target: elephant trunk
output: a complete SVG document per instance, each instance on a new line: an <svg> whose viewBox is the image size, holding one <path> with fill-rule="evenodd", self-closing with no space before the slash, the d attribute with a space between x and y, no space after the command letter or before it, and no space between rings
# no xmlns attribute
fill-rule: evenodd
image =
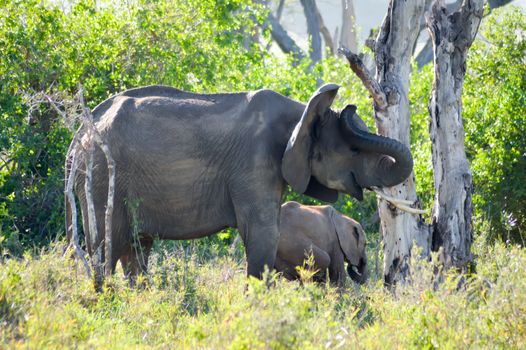
<svg viewBox="0 0 526 350"><path fill-rule="evenodd" d="M367 267L367 263L365 259L366 258L361 258L358 266L354 266L349 263L348 263L347 267L347 271L352 280L359 284L364 284L367 280L368 276ZM356 272L355 270L356 267Z"/></svg>
<svg viewBox="0 0 526 350"><path fill-rule="evenodd" d="M340 118L340 127L343 133L346 137L350 146L368 152L374 152L382 155L376 166L375 174L378 174L377 179L381 183L361 184L364 187L374 186L385 187L393 186L402 182L409 176L413 168L413 160L409 149L399 141L386 137L370 133L357 125L355 121L355 106L348 106L342 112Z"/></svg>

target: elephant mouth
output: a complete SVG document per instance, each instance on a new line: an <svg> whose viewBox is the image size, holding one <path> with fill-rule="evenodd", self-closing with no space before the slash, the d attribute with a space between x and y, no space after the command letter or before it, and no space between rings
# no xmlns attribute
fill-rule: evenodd
<svg viewBox="0 0 526 350"><path fill-rule="evenodd" d="M359 185L353 172L350 172L351 184L350 188L348 193L355 198L360 201L364 200L363 199L363 188Z"/></svg>

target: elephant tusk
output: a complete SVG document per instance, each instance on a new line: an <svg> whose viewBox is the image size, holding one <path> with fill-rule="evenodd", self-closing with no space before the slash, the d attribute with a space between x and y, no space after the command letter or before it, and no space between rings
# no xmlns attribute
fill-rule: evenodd
<svg viewBox="0 0 526 350"><path fill-rule="evenodd" d="M376 187L371 187L371 189L375 192L381 197L387 201L394 203L406 205L412 205L415 203L414 202L409 200L399 199L392 197L384 193L380 188Z"/></svg>
<svg viewBox="0 0 526 350"><path fill-rule="evenodd" d="M419 209L406 206L402 204L393 203L391 202L394 206L403 211L405 211L414 214L427 214L428 212L427 210Z"/></svg>
<svg viewBox="0 0 526 350"><path fill-rule="evenodd" d="M397 208L403 211L405 211L414 214L425 214L429 212L426 210L414 208L409 206L410 205L414 204L415 203L409 200L399 199L389 196L382 191L378 188L376 187L372 187L372 190L381 198L387 201Z"/></svg>

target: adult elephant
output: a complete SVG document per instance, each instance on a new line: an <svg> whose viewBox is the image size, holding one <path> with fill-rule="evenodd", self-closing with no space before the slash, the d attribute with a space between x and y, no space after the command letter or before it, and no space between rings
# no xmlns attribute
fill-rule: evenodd
<svg viewBox="0 0 526 350"><path fill-rule="evenodd" d="M390 186L400 183L411 173L413 163L410 151L398 141L370 133L351 104L338 113L330 109L339 87L328 83L317 90L306 105L269 90L240 93L216 94L195 94L164 86L149 86L126 91L109 98L92 111L96 127L108 144L116 165L116 180L112 232L112 270L120 258L127 274L132 275L145 270L152 239L192 239L210 235L226 227L237 227L246 248L248 274L260 278L265 266L274 266L279 235L278 224L282 195L287 183L296 191L329 202L336 201L339 192L348 193L361 201L364 188ZM85 173L81 164L75 178L75 190L80 200L88 252L92 256L103 244L104 214L107 197L108 175L104 153L97 147L94 157L93 178L93 193L98 232L97 238L89 230L86 198L84 190ZM80 135L81 142L69 148L68 157L81 150L88 136ZM139 239L143 247L143 259L138 257L134 245L134 239ZM71 226L71 208L67 206L67 228ZM133 232L139 232L139 237L134 237Z"/></svg>

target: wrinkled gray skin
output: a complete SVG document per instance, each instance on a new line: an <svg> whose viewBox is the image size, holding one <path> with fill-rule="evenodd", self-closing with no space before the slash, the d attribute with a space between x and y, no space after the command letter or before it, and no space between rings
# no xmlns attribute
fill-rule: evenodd
<svg viewBox="0 0 526 350"><path fill-rule="evenodd" d="M366 240L365 234L360 224L352 219L340 213L330 206L310 206L302 205L296 202L287 202L282 205L280 215L280 236L275 264L275 269L282 273L284 277L290 280L297 279L299 276L296 270L296 266L303 266L305 260L311 253L314 259L313 269L320 271L314 276L316 281L325 281L327 269L331 283L342 286L346 277L344 262L348 262L347 273L356 282L362 284L367 280L367 261L365 248Z"/></svg>
<svg viewBox="0 0 526 350"><path fill-rule="evenodd" d="M242 93L216 94L195 94L163 86L151 86L129 90L109 98L92 111L96 125L108 143L116 164L116 183L113 222L113 252L111 265L114 269L119 258L129 276L146 270L148 254L154 238L179 240L208 236L226 227L237 227L246 247L248 275L260 277L265 265L274 266L279 236L278 223L282 195L287 183L296 191L326 201L335 201L339 192L346 192L361 200L363 188L374 186L391 186L402 182L412 171L412 159L409 150L396 141L368 133L354 106L349 105L340 114L331 110L330 106L338 90L338 85L328 84L316 91L306 106L270 90ZM97 148L94 162L93 191L99 237L93 237L88 228L83 169L76 173L75 190L80 200L88 251L91 256L103 243L101 234L104 230L104 213L107 194L107 167L102 151ZM145 259L137 259L132 237L134 227L139 233ZM71 221L70 207L66 209L67 228ZM72 147L68 156L77 149Z"/></svg>

